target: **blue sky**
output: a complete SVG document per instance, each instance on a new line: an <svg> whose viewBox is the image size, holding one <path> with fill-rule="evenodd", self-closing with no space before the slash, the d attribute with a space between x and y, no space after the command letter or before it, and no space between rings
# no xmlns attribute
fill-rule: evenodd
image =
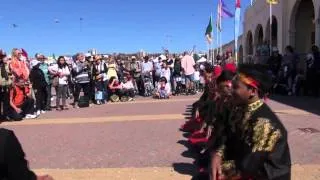
<svg viewBox="0 0 320 180"><path fill-rule="evenodd" d="M215 22L216 12L217 0L102 0L2 0L0 15L0 47L8 51L14 47L23 47L31 54L39 52L49 55L53 53L57 54L72 54L78 52L85 52L89 49L94 48L101 52L137 52L142 49L148 52L160 52L164 46L175 52L189 50L195 45L197 50L206 50L207 47L204 36L205 29L208 23L210 14L213 13L213 19ZM223 24L223 42L227 42L233 39L234 30L233 19L224 19ZM225 0L230 10L234 10L235 0ZM242 0L242 15L250 0ZM59 23L55 23L55 19L59 19ZM12 24L16 24L17 28L13 28ZM83 18L82 23L80 23L80 18Z"/></svg>

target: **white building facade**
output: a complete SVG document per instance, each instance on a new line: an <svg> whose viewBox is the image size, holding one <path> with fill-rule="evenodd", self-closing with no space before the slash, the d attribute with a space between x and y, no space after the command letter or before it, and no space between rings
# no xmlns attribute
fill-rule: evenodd
<svg viewBox="0 0 320 180"><path fill-rule="evenodd" d="M266 0L257 0L253 5L246 10L244 18L243 33L241 40L242 42L238 48L240 53L242 53L245 61L246 57L256 55L258 47L264 44L269 44L270 41L273 47L277 47L281 53L283 53L287 45L291 45L295 49L297 53L302 54L310 52L311 46L315 44L320 46L320 0L279 0L278 4L272 6L272 24L270 28L270 17L269 4L266 3Z"/></svg>

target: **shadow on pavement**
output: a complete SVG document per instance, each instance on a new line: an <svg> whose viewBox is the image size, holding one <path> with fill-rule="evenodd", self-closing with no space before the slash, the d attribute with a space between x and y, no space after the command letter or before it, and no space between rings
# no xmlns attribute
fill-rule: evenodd
<svg viewBox="0 0 320 180"><path fill-rule="evenodd" d="M181 153L182 156L188 158L196 159L197 158L197 154L191 150L189 149Z"/></svg>
<svg viewBox="0 0 320 180"><path fill-rule="evenodd" d="M193 176L198 173L197 172L196 168L193 164L187 163L173 163L172 165L174 169L174 171L178 172L180 174Z"/></svg>
<svg viewBox="0 0 320 180"><path fill-rule="evenodd" d="M301 96L288 96L274 95L270 97L271 100L290 106L318 115L320 115L320 98Z"/></svg>
<svg viewBox="0 0 320 180"><path fill-rule="evenodd" d="M184 163L180 162L178 163L173 163L172 165L174 169L174 171L180 174L194 176L198 174L197 167L192 163ZM188 158L196 159L198 154L196 149L185 139L182 139L177 142L177 143L182 145L186 147L186 150L180 154L183 155L181 156ZM186 108L185 112L183 114L185 120L188 121L192 119L193 115L193 106L191 105L187 105ZM190 133L188 132L182 132L182 134L184 138L188 138L190 135Z"/></svg>

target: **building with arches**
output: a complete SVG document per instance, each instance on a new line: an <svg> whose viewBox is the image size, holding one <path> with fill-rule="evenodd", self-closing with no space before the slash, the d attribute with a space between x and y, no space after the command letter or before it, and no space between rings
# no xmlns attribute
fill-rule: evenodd
<svg viewBox="0 0 320 180"><path fill-rule="evenodd" d="M266 0L257 1L246 10L244 17L242 44L240 44L238 48L240 54L242 50L245 62L247 57L252 57L258 53L258 48L264 45L269 46L270 41L273 47L277 47L281 53L284 53L285 47L290 44L296 51L298 53L302 54L310 52L311 47L313 44L320 45L320 0L279 0L279 4L271 6L273 10L272 17L272 23L270 27L270 21L269 4L266 3Z"/></svg>

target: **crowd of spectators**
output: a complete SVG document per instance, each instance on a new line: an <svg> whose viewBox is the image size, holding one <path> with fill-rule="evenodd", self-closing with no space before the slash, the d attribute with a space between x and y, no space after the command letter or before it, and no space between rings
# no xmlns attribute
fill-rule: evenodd
<svg viewBox="0 0 320 180"><path fill-rule="evenodd" d="M35 54L34 58L30 58L24 50L15 48L12 51L11 55L7 55L3 50L0 50L0 104L1 120L12 120L16 121L24 119L31 119L36 118L54 108L58 111L68 110L71 104L75 108L82 108L89 107L95 104L100 105L110 102L119 102L134 101L137 96L152 97L162 99L167 99L174 95L193 95L202 90L204 82L203 73L203 65L196 63L192 55L186 52L182 55L177 55L152 57L146 56L139 58L134 56L123 59L118 59L114 56L88 55L81 53L76 54L73 59L69 60L63 56L58 57L54 62L49 62L47 57L39 53Z"/></svg>

